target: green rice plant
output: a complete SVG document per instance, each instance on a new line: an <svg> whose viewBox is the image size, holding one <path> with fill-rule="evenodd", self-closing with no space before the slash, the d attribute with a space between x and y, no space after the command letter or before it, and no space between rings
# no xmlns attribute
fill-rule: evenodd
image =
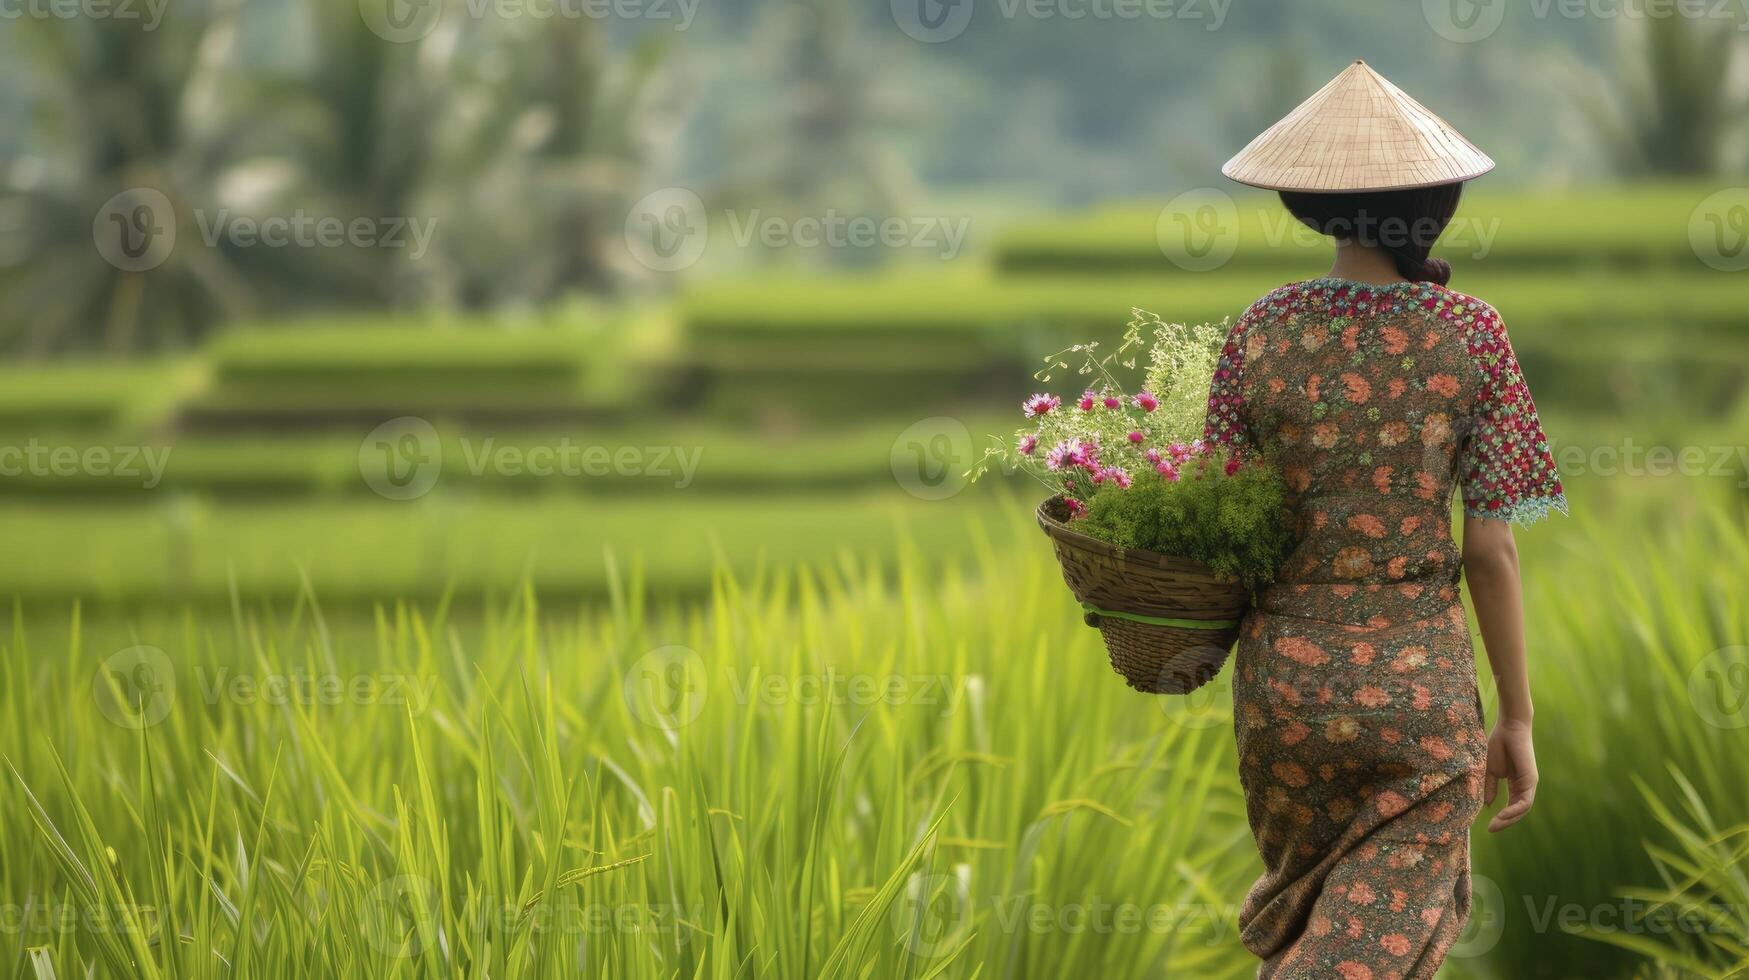
<svg viewBox="0 0 1749 980"><path fill-rule="evenodd" d="M153 612L125 626L71 620L45 629L18 613L0 651L6 766L0 785L0 891L19 915L0 943L9 970L96 977L737 977L1245 976L1252 968L1235 944L1231 906L1252 873L1228 739L1219 728L1167 725L1157 706L1115 683L1045 560L1012 563L989 550L967 567L930 567L913 555L895 576L855 562L745 581L719 571L707 601L664 615L648 607L637 567L622 577L607 611L544 610L529 591L466 618L449 608L385 603L370 617L332 618L308 591L287 606L241 598L230 616Z"/></svg>
<svg viewBox="0 0 1749 980"><path fill-rule="evenodd" d="M658 578L649 530L676 508L615 512L613 523L642 529L650 561L601 570L602 602L537 601L533 587L467 603L460 587L407 602L392 598L403 582L366 557L407 527L377 528L394 510L367 510L330 528L337 550L288 593L261 587L317 524L286 527L224 586L225 547L205 558L227 610L146 597L119 611L94 587L66 612L17 603L0 644L0 968L30 977L427 976L821 977L1248 976L1255 966L1236 946L1235 908L1256 870L1217 681L1213 701L1138 697L1113 678L1020 501L974 508L910 507L899 526L932 547L927 561L899 533L897 559L877 562L867 540L834 562L719 565L693 599ZM1687 961L1724 964L1717 948L1671 942L1640 950L1585 939L1583 928L1649 882L1738 901L1749 790L1740 781L1745 729L1706 723L1691 687L1749 627L1737 584L1749 577L1742 503L1722 488L1574 481L1575 520L1522 534L1543 788L1531 816L1502 836L1475 835L1478 911L1446 972L1453 977L1677 977ZM9 523L6 536L28 554L51 558L74 520L103 535L71 542L96 567L130 545L154 554L125 511L108 520L80 507L53 528ZM528 548L509 510L431 517L447 533L473 522L514 532L506 553ZM806 535L848 535L839 500ZM520 519L552 535L557 512L535 510ZM961 551L942 547L953 524L972 538ZM251 523L240 517L210 530L219 542ZM755 510L716 515L746 525Z"/></svg>
<svg viewBox="0 0 1749 980"><path fill-rule="evenodd" d="M1572 520L1521 533L1529 662L1537 708L1536 739L1542 780L1535 808L1527 819L1503 834L1475 836L1475 862L1487 879L1477 890L1481 917L1493 930L1487 937L1507 962L1529 964L1509 977L1624 976L1629 966L1618 949L1581 939L1581 930L1625 933L1621 927L1630 914L1620 889L1657 880L1658 870L1643 844L1666 834L1635 780L1661 800L1691 793L1726 828L1749 819L1749 785L1741 777L1749 730L1718 714L1703 697L1710 674L1729 667L1749 629L1749 606L1738 584L1749 578L1749 541L1742 499L1699 480L1652 494L1626 493L1635 480L1579 483ZM1594 493L1610 484L1620 493Z"/></svg>
<svg viewBox="0 0 1749 980"><path fill-rule="evenodd" d="M1674 846L1647 840L1646 849L1656 865L1663 886L1622 889L1622 898L1640 903L1627 920L1610 929L1583 929L1581 934L1706 977L1740 977L1749 974L1749 822L1721 829L1699 790L1673 765L1669 774L1678 791L1676 808L1642 779L1635 779L1644 802ZM1749 683L1736 682L1749 692Z"/></svg>

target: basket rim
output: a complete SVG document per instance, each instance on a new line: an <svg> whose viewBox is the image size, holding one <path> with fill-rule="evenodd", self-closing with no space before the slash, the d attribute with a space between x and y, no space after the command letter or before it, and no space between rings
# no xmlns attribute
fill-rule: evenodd
<svg viewBox="0 0 1749 980"><path fill-rule="evenodd" d="M1035 517L1042 530L1052 538L1079 549L1121 561L1145 563L1161 569L1204 573L1219 580L1214 570L1202 562L1189 558L1172 556L1144 549L1128 549L1105 542L1071 529L1068 525L1047 513L1047 508L1065 498L1059 494L1048 498L1039 504L1035 511Z"/></svg>

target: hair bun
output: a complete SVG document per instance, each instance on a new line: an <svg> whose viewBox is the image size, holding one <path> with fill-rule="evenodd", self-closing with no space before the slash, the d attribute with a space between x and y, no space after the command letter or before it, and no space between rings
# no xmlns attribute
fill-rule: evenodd
<svg viewBox="0 0 1749 980"><path fill-rule="evenodd" d="M1452 271L1450 263L1443 259L1430 257L1417 261L1410 256L1392 255L1399 273L1411 281L1425 281L1444 286L1450 282Z"/></svg>

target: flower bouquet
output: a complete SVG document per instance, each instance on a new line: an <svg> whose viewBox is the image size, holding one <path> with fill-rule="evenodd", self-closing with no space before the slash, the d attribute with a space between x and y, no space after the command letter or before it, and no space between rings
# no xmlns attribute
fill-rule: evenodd
<svg viewBox="0 0 1749 980"><path fill-rule="evenodd" d="M1169 324L1147 311L1136 310L1117 351L1101 357L1097 344L1078 345L1048 357L1035 378L1048 383L1057 372L1075 370L1084 390L1070 401L1053 394L1034 394L1021 407L1030 424L986 454L970 474L974 480L995 465L1031 472L1053 492L1036 511L1087 622L1100 630L1113 666L1134 689L1152 693L1186 693L1210 681L1225 661L1253 591L1272 579L1292 544L1284 512L1285 487L1278 474L1256 457L1248 460L1202 440L1209 387L1227 331L1226 326Z"/></svg>

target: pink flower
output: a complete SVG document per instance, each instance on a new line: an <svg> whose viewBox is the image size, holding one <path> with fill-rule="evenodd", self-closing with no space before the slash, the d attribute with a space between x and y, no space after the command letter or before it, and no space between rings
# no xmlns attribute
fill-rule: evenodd
<svg viewBox="0 0 1749 980"><path fill-rule="evenodd" d="M1240 469L1242 462L1239 457L1235 456L1229 458L1225 465L1224 470L1226 476L1233 476Z"/></svg>
<svg viewBox="0 0 1749 980"><path fill-rule="evenodd" d="M1119 398L1108 394L1103 400L1103 404L1107 409L1114 410L1119 409L1122 403Z"/></svg>
<svg viewBox="0 0 1749 980"><path fill-rule="evenodd" d="M1035 394L1023 402L1023 412L1026 418L1032 418L1041 416L1060 406L1061 402L1060 398L1047 394Z"/></svg>
<svg viewBox="0 0 1749 980"><path fill-rule="evenodd" d="M1099 483L1109 480L1122 489L1128 489L1131 484L1131 477L1125 470L1119 467L1107 467L1098 471L1094 477L1094 482Z"/></svg>
<svg viewBox="0 0 1749 980"><path fill-rule="evenodd" d="M1070 513L1071 519L1077 518L1083 515L1086 511L1086 505L1081 501L1072 497L1065 497L1064 501Z"/></svg>
<svg viewBox="0 0 1749 980"><path fill-rule="evenodd" d="M1160 450L1156 448L1151 448L1147 450L1145 455L1149 462L1155 464L1159 464L1163 458Z"/></svg>
<svg viewBox="0 0 1749 980"><path fill-rule="evenodd" d="M1168 445L1167 452L1170 455L1174 462L1181 463L1191 455L1191 451L1190 447L1182 443L1175 442Z"/></svg>
<svg viewBox="0 0 1749 980"><path fill-rule="evenodd" d="M1092 412L1096 403L1096 393L1090 389L1084 392L1078 403L1078 407L1084 412Z"/></svg>
<svg viewBox="0 0 1749 980"><path fill-rule="evenodd" d="M1075 462L1091 471L1095 470L1100 466L1098 457L1100 449L1097 443L1090 440L1083 439L1079 441L1078 454Z"/></svg>
<svg viewBox="0 0 1749 980"><path fill-rule="evenodd" d="M1144 390L1135 395L1133 400L1135 405L1141 408L1146 412L1151 412L1155 411L1159 404L1157 398L1148 391Z"/></svg>
<svg viewBox="0 0 1749 980"><path fill-rule="evenodd" d="M1128 438L1131 443L1139 444L1144 440L1144 436L1142 432L1138 430L1133 430L1128 433Z"/></svg>
<svg viewBox="0 0 1749 980"><path fill-rule="evenodd" d="M1018 445L1018 451L1024 455L1032 455L1037 447L1039 441L1037 435L1028 433L1021 436Z"/></svg>
<svg viewBox="0 0 1749 980"><path fill-rule="evenodd" d="M1081 465L1080 449L1076 446L1066 441L1060 443L1048 452L1046 458L1047 469L1054 471Z"/></svg>
<svg viewBox="0 0 1749 980"><path fill-rule="evenodd" d="M1156 466L1156 471L1169 481L1176 482L1180 479L1180 474L1178 469L1171 462L1162 460Z"/></svg>

